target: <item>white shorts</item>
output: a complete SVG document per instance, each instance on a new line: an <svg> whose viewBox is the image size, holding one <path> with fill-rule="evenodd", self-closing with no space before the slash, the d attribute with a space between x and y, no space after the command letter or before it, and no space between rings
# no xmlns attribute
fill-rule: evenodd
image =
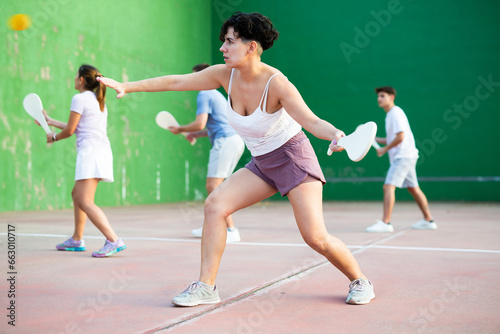
<svg viewBox="0 0 500 334"><path fill-rule="evenodd" d="M113 157L110 145L102 145L100 146L88 146L83 148L79 148L77 153L75 177L75 181L79 180L97 178L107 182L114 182L113 173Z"/></svg>
<svg viewBox="0 0 500 334"><path fill-rule="evenodd" d="M230 176L233 172L237 164L243 153L245 146L244 142L239 135L234 135L229 137L223 137L216 139L210 152L208 167L207 178L222 178L224 179Z"/></svg>
<svg viewBox="0 0 500 334"><path fill-rule="evenodd" d="M394 160L391 164L386 177L385 184L389 184L399 188L408 188L417 187L418 183L416 171L416 165L418 158L399 158Z"/></svg>

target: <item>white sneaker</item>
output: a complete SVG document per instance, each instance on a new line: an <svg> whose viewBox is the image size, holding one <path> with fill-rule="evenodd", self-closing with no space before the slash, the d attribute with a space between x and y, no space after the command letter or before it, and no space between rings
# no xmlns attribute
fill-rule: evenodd
<svg viewBox="0 0 500 334"><path fill-rule="evenodd" d="M393 226L389 223L390 224L387 224L380 220L377 220L376 223L366 229L367 232L382 233L389 233L394 231L394 230Z"/></svg>
<svg viewBox="0 0 500 334"><path fill-rule="evenodd" d="M233 243L241 241L240 235L238 229L236 228L235 227L233 231L227 230L227 234L226 243ZM202 237L203 226L197 229L193 229L191 232L193 236L198 237Z"/></svg>
<svg viewBox="0 0 500 334"><path fill-rule="evenodd" d="M424 219L421 220L413 224L412 227L413 229L428 230L433 230L437 229L437 224L433 221L427 221Z"/></svg>
<svg viewBox="0 0 500 334"><path fill-rule="evenodd" d="M191 231L192 235L196 237L200 237L201 239L202 235L203 226L197 229L194 229Z"/></svg>
<svg viewBox="0 0 500 334"><path fill-rule="evenodd" d="M375 298L374 290L373 285L370 281L360 278L353 281L349 286L349 293L345 303L356 305L361 305L368 304L371 300Z"/></svg>
<svg viewBox="0 0 500 334"><path fill-rule="evenodd" d="M241 240L239 232L237 228L233 228L233 231L227 230L227 236L226 243L231 243L240 242Z"/></svg>
<svg viewBox="0 0 500 334"><path fill-rule="evenodd" d="M213 304L221 302L219 296L216 286L209 286L199 281L192 283L186 290L179 295L173 298L172 303L178 306L195 306L205 304Z"/></svg>

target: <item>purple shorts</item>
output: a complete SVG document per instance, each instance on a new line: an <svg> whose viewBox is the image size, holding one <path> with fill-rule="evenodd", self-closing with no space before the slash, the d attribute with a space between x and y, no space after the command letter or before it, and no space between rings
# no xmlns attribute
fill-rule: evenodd
<svg viewBox="0 0 500 334"><path fill-rule="evenodd" d="M281 193L282 196L286 196L288 192L308 179L309 176L320 181L324 184L326 183L324 176L314 151L309 140L302 130L300 132L279 148L266 154L254 157L251 160L245 167L251 171Z"/></svg>

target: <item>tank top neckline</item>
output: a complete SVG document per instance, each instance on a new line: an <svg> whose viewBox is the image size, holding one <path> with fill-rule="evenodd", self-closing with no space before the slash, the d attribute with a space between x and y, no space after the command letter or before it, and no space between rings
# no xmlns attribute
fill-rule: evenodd
<svg viewBox="0 0 500 334"><path fill-rule="evenodd" d="M283 74L281 73L276 73L274 74L269 78L267 83L258 106L254 111L254 112L248 115L242 115L234 111L232 107L231 98L231 90L233 78L234 71L234 67L231 72L231 73L228 90L228 102L229 108L232 112L238 116L243 117L250 117L260 111L266 115L272 115L282 110L283 108L279 109L279 110L272 114L270 114L265 111L267 106L267 97L270 83L271 79L277 75ZM260 107L263 106L263 108Z"/></svg>

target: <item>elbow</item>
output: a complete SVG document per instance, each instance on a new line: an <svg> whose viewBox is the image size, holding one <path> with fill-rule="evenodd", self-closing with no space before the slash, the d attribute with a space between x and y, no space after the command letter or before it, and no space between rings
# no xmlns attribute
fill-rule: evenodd
<svg viewBox="0 0 500 334"><path fill-rule="evenodd" d="M193 124L193 131L190 132L193 132L200 131L204 129L204 125L202 124L195 124L197 123Z"/></svg>

